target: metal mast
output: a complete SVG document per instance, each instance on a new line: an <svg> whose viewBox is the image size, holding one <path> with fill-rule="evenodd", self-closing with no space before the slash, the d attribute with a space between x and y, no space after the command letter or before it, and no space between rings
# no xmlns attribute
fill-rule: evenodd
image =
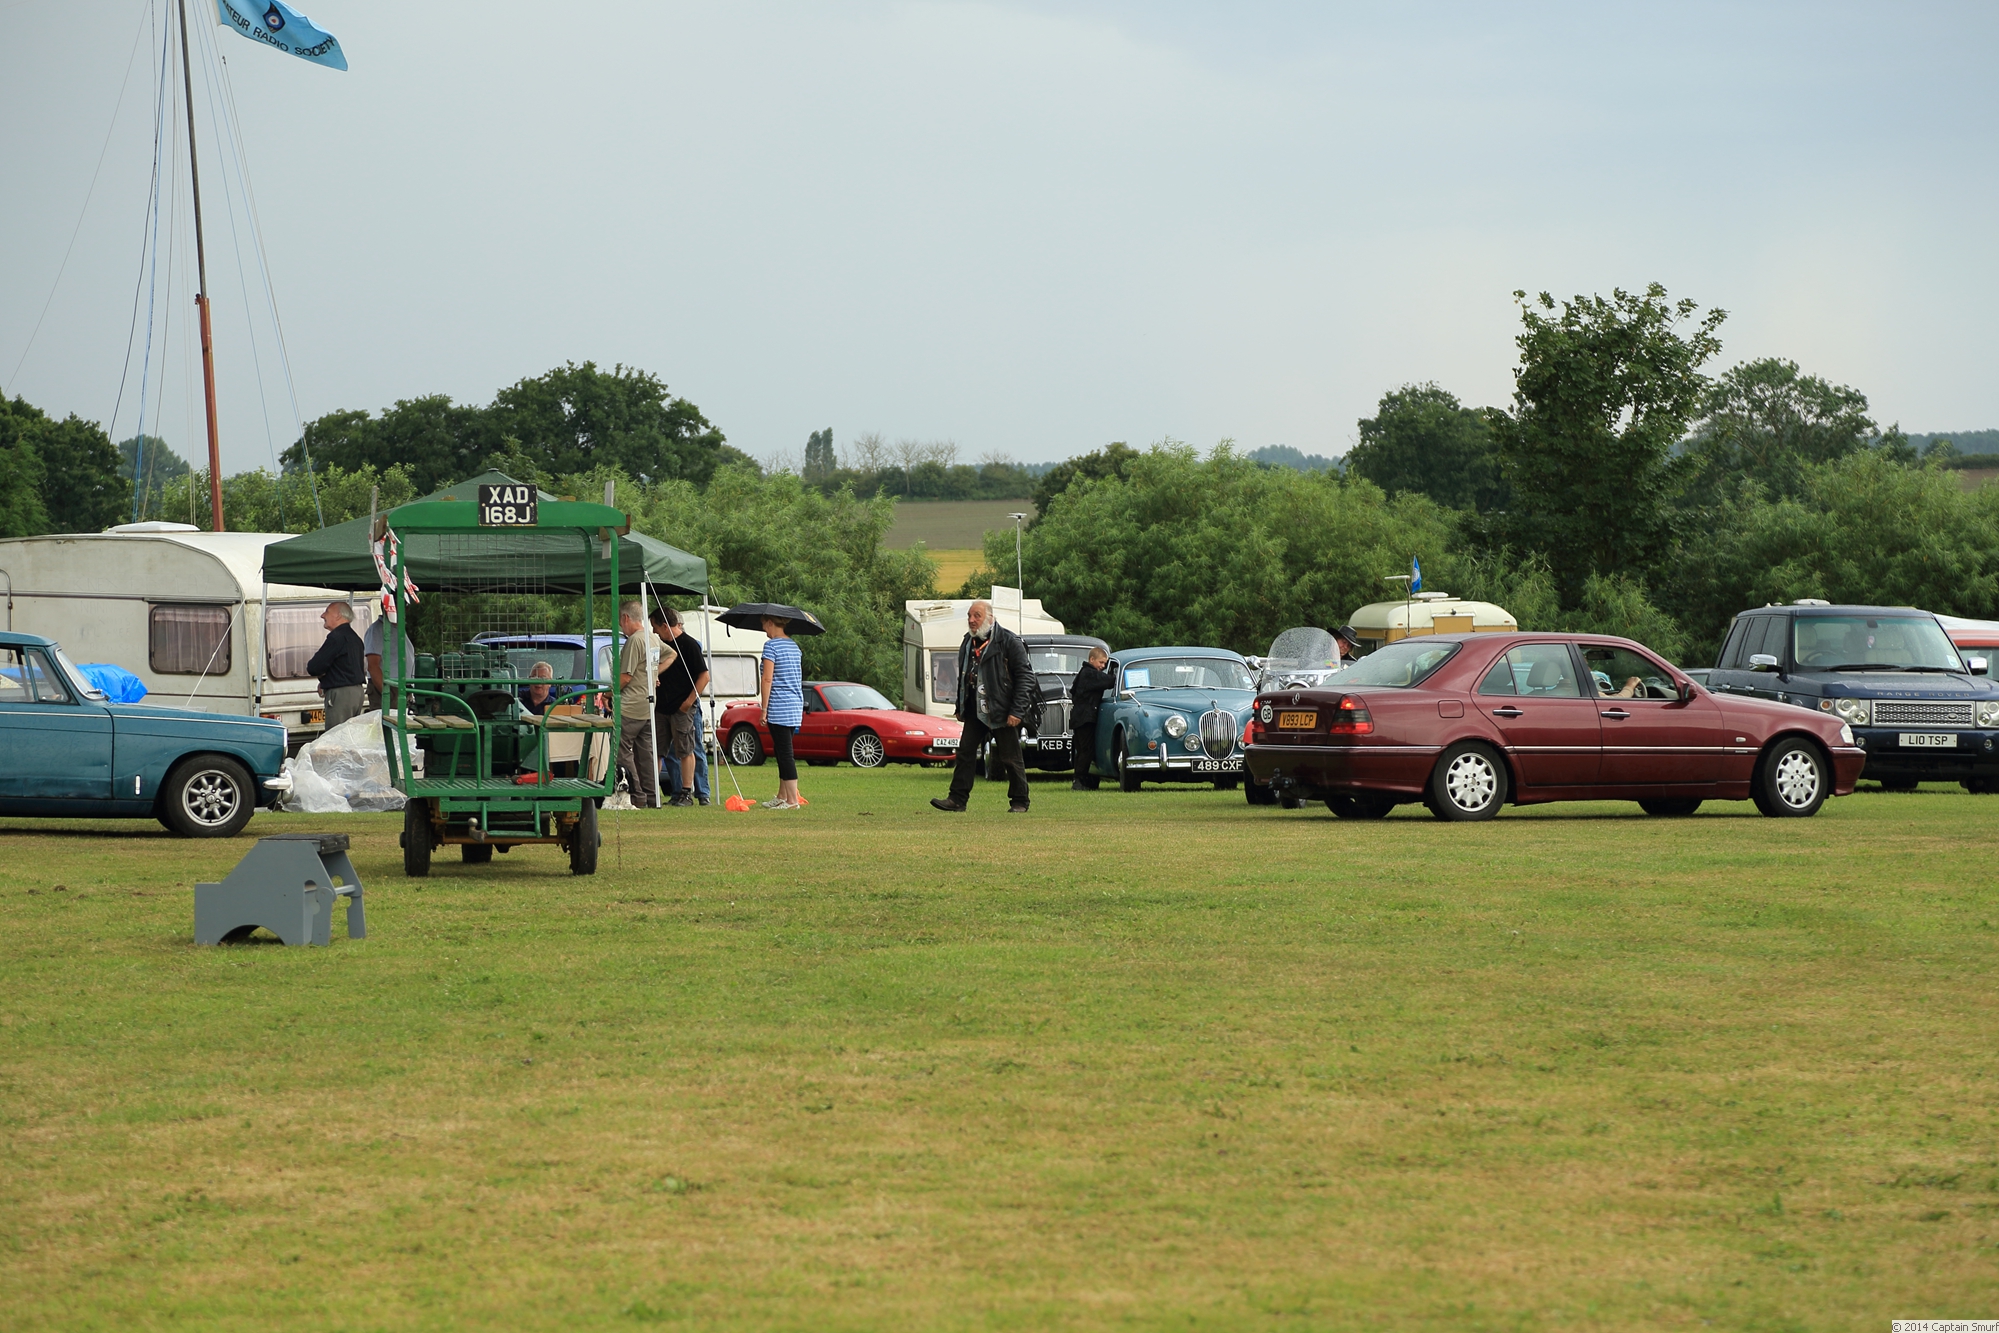
<svg viewBox="0 0 1999 1333"><path fill-rule="evenodd" d="M196 297L199 318L205 397L210 490L214 532L225 531L220 469L218 431L210 306L206 291L205 263L198 169L196 158L189 50L189 34L185 12L185 0L177 0L181 39L198 269L199 287Z"/></svg>

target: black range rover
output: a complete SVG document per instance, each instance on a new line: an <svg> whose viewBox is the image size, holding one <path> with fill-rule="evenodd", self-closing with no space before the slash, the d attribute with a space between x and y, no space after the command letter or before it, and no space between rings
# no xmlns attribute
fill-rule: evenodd
<svg viewBox="0 0 1999 1333"><path fill-rule="evenodd" d="M1987 678L1986 658L1963 658L1933 614L1916 609L1800 603L1747 610L1736 617L1706 684L1713 692L1766 698L1828 713L1846 721L1869 756L1862 775L1892 789L1909 789L1921 781L1957 781L1973 792L1999 791L1999 684Z"/></svg>

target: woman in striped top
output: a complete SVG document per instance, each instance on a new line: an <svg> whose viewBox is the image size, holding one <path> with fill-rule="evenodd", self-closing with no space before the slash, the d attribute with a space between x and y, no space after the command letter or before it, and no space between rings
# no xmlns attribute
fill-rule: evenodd
<svg viewBox="0 0 1999 1333"><path fill-rule="evenodd" d="M777 799L763 803L767 809L795 810L805 804L799 793L792 735L801 723L804 704L801 653L796 643L788 635L789 621L767 617L761 622L768 639L762 653L760 700L762 713L772 738L773 751L778 764L780 787Z"/></svg>

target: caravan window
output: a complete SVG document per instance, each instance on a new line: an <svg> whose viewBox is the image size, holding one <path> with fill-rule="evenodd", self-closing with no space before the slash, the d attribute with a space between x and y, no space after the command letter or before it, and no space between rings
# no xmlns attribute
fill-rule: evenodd
<svg viewBox="0 0 1999 1333"><path fill-rule="evenodd" d="M959 684L958 653L956 649L948 651L933 651L931 655L932 663L932 701L942 704L956 704L958 700Z"/></svg>
<svg viewBox="0 0 1999 1333"><path fill-rule="evenodd" d="M224 606L163 604L151 606L149 621L149 665L154 674L225 675L231 668L231 608Z"/></svg>
<svg viewBox="0 0 1999 1333"><path fill-rule="evenodd" d="M754 697L760 693L760 658L740 654L720 654L709 659L711 678L710 687L713 694L724 697Z"/></svg>
<svg viewBox="0 0 1999 1333"><path fill-rule="evenodd" d="M306 664L322 644L327 633L322 621L326 602L274 604L267 609L265 620L265 640L270 678L277 680L309 679Z"/></svg>

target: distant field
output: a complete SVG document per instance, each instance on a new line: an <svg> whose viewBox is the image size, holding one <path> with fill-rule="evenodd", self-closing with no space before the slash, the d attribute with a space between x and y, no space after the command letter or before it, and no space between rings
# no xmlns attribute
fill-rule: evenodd
<svg viewBox="0 0 1999 1333"><path fill-rule="evenodd" d="M938 563L939 570L936 582L939 592L947 596L956 592L983 563L983 552L977 549L963 550L943 550L931 549L926 552Z"/></svg>
<svg viewBox="0 0 1999 1333"><path fill-rule="evenodd" d="M1011 513L1021 512L1032 513L1032 503L1025 500L1007 501L916 501L898 503L896 521L884 544L892 549L907 548L922 542L932 553L982 549L985 532L990 529L1012 527Z"/></svg>
<svg viewBox="0 0 1999 1333"><path fill-rule="evenodd" d="M806 768L802 812L671 810L606 817L601 875L576 879L547 847L401 877L398 815L257 816L249 832L346 831L367 890L368 938L319 949L191 944L193 882L218 878L251 844L177 840L152 824L0 820L0 1281L7 1329L725 1330L1270 1330L1274 1333L1887 1329L1891 1316L1991 1314L1999 1287L1999 905L1989 860L1997 798L1940 787L1837 799L1815 820L1767 820L1730 801L1686 819L1646 819L1630 802L1515 809L1490 824L1441 824L1410 808L1376 824L1247 805L1239 791L1081 792L1038 777L1026 817L981 783L967 815L937 814L943 771ZM768 764L739 772L753 797L777 787Z"/></svg>
<svg viewBox="0 0 1999 1333"><path fill-rule="evenodd" d="M1984 467L1973 469L1963 469L1959 473L1964 490L1975 490L1985 483L1999 477L1999 464L1992 467Z"/></svg>

